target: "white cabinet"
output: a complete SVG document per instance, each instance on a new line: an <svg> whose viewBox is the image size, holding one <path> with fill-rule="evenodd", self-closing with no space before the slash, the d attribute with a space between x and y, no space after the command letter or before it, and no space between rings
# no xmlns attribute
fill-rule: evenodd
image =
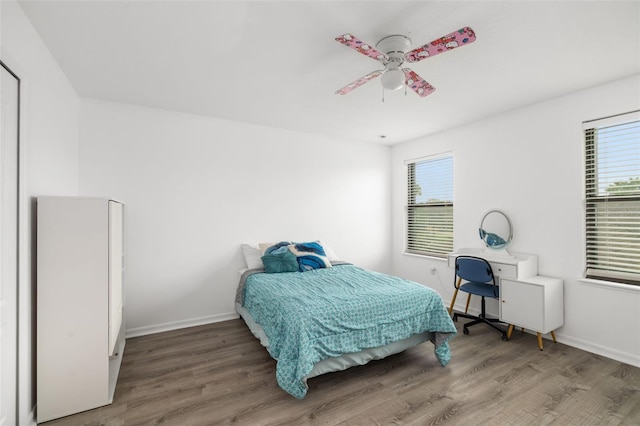
<svg viewBox="0 0 640 426"><path fill-rule="evenodd" d="M124 273L124 204L104 198L70 197L38 197L37 213L37 421L42 422L105 405L112 402L125 344L123 291Z"/></svg>
<svg viewBox="0 0 640 426"><path fill-rule="evenodd" d="M517 280L505 278L500 279L500 320L511 325L508 335L510 336L513 326L517 326L526 329L532 330L537 332L539 347L543 350L541 334L551 333L555 342L555 330L563 325L563 283L561 279L541 276L533 276Z"/></svg>

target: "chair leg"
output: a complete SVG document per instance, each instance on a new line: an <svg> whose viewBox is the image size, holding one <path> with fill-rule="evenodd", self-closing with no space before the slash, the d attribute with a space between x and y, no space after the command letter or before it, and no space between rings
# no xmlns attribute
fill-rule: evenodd
<svg viewBox="0 0 640 426"><path fill-rule="evenodd" d="M451 315L453 311L454 304L459 290L456 288L454 292L450 307L449 308L449 315Z"/></svg>
<svg viewBox="0 0 640 426"><path fill-rule="evenodd" d="M457 277L457 279L455 285L455 289L454 293L449 310L449 315L451 315L453 311L454 304L457 297L457 296L461 282L461 277Z"/></svg>

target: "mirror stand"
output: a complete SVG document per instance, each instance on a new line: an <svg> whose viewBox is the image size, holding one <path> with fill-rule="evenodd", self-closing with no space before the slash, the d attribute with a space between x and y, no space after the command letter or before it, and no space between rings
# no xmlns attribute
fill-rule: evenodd
<svg viewBox="0 0 640 426"><path fill-rule="evenodd" d="M489 247L485 244L483 244L482 251L482 252L489 253L493 258L493 256L497 256L511 259L516 257L512 255L504 248L500 249L494 249Z"/></svg>

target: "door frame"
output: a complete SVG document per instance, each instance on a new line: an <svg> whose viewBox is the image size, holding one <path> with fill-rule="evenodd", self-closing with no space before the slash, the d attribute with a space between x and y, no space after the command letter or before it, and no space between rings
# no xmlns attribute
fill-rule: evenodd
<svg viewBox="0 0 640 426"><path fill-rule="evenodd" d="M8 356L10 362L15 367L0 370L0 392L2 411L0 411L0 425L18 424L19 418L18 398L19 382L19 321L20 311L19 306L22 262L21 255L21 241L22 237L21 220L22 211L21 207L22 199L22 162L21 158L22 148L21 139L22 121L22 108L21 95L22 82L20 78L4 61L0 60L0 67L11 75L17 81L16 100L16 139L8 143L16 143L15 150L15 186L15 286L10 293L9 308L10 317L7 321L10 333L9 337L14 343L8 348L3 348L0 354L3 360L1 365L4 365L4 358ZM7 397L5 387L9 388ZM6 143L0 137L0 143ZM9 403L7 408L5 401Z"/></svg>

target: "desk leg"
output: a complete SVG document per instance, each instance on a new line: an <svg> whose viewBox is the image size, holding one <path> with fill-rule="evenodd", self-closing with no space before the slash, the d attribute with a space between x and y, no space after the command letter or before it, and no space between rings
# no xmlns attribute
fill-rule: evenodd
<svg viewBox="0 0 640 426"><path fill-rule="evenodd" d="M465 313L468 313L468 310L470 302L471 297L471 293L468 293L468 295L465 308Z"/></svg>
<svg viewBox="0 0 640 426"><path fill-rule="evenodd" d="M551 331L551 335L554 343L557 343L556 337L555 335L555 331Z"/></svg>
<svg viewBox="0 0 640 426"><path fill-rule="evenodd" d="M507 331L507 339L510 339L514 328L514 325L512 324L510 324Z"/></svg>
<svg viewBox="0 0 640 426"><path fill-rule="evenodd" d="M537 332L537 337L539 348L542 352L543 348L543 343L542 334L539 332Z"/></svg>

